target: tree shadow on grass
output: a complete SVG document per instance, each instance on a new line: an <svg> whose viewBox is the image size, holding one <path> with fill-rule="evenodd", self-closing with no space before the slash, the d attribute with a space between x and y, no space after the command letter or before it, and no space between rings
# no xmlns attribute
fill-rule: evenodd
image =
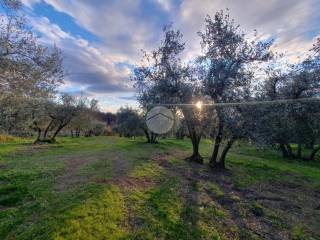
<svg viewBox="0 0 320 240"><path fill-rule="evenodd" d="M174 165L162 159L160 162L164 169L156 186L147 190L133 190L129 199L129 203L132 207L132 214L133 216L131 220L132 234L130 239L219 239L219 234L214 225L209 225L205 221L217 214L217 210L214 205L206 206L200 199L201 197L199 189L200 170L194 165L184 162L180 166ZM199 212L205 207L209 207L203 213Z"/></svg>
<svg viewBox="0 0 320 240"><path fill-rule="evenodd" d="M131 204L134 204L132 211L133 216L131 220L132 234L130 239L200 239L201 234L197 227L197 211L190 202L190 199L183 199L179 192L181 187L179 182L173 178L167 177L160 185L144 192L145 191L135 191L131 196Z"/></svg>

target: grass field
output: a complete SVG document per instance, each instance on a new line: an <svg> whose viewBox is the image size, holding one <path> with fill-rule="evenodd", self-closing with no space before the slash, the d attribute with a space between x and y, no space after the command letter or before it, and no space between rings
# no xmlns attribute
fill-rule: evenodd
<svg viewBox="0 0 320 240"><path fill-rule="evenodd" d="M76 138L60 138L57 144L36 146L32 145L30 141L16 139L0 145L0 239L81 239L85 240L98 239L320 239L320 161L312 163L282 160L279 153L271 150L261 150L248 146L235 146L227 158L228 172L213 172L207 166L190 163L182 160L190 154L191 148L189 141L163 140L158 144L150 145L139 139L129 139L113 137ZM201 145L201 153L208 159L212 146L210 141L204 140Z"/></svg>

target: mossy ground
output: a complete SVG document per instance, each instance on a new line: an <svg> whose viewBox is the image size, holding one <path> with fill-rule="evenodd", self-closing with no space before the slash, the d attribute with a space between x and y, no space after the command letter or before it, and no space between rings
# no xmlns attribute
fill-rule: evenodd
<svg viewBox="0 0 320 240"><path fill-rule="evenodd" d="M316 162L288 161L282 160L278 152L271 150L259 150L252 146L244 145L235 145L227 159L228 171L218 172L210 170L206 164L202 165L194 164L183 160L191 153L190 141L161 140L159 144L146 144L143 139L129 139L113 137L76 138L59 138L57 144L35 146L28 140L15 139L0 145L0 239L137 239L320 239L320 165L319 158ZM208 160L212 147L211 141L204 140L201 145L202 155Z"/></svg>

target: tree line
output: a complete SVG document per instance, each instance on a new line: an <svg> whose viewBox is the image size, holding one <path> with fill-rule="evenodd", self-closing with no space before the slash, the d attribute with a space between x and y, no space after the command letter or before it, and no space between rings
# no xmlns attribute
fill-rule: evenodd
<svg viewBox="0 0 320 240"><path fill-rule="evenodd" d="M1 15L0 28L0 134L5 134L23 137L35 137L34 143L55 143L57 135L68 135L74 138L84 136L112 135L116 134L127 137L146 135L150 142L155 142L156 135L148 131L141 114L137 111L128 107L120 109L116 114L99 110L98 101L94 99L90 100L83 95L75 96L65 93L59 93L56 88L62 84L66 73L63 67L63 54L57 46L46 47L40 44L38 38L31 30L21 10L22 5L20 1L14 0L1 0L0 4L4 11Z"/></svg>
<svg viewBox="0 0 320 240"><path fill-rule="evenodd" d="M26 19L20 12L21 2L16 0L1 0L2 9L0 27L0 133L22 136L34 136L36 143L54 143L58 135L69 135L73 137L116 134L125 137L145 136L149 143L157 143L159 136L149 131L145 122L145 116L153 105L170 104L178 123L168 135L181 139L188 136L193 146L193 153L188 159L195 162L204 163L199 150L201 138L211 138L213 142L210 164L211 168L225 168L225 158L236 141L248 141L258 145L275 147L281 151L284 158L292 159L313 160L319 151L320 125L319 117L320 103L315 98L319 96L320 88L320 40L318 39L305 57L295 64L285 63L283 54L273 51L273 40L260 40L256 31L251 34L244 33L226 11L220 11L211 16L206 16L204 29L198 32L201 51L196 57L187 61L183 60L186 44L180 31L174 29L172 25L164 26L163 37L159 47L149 53L145 51L140 65L136 66L131 77L137 91L141 108L137 110L127 107L121 107L116 114L99 111L98 101L94 99L90 100L83 96L74 96L57 92L57 87L62 84L65 76L62 53L56 46L45 47L40 44L36 35L31 31ZM194 104L198 102L204 103L200 108ZM225 103L238 103L231 106ZM264 102L269 104L258 104Z"/></svg>
<svg viewBox="0 0 320 240"><path fill-rule="evenodd" d="M217 11L213 17L208 15L205 19L205 25L204 30L198 32L201 48L199 55L187 62L181 59L185 49L182 32L174 29L171 24L163 29L164 37L159 47L152 52L145 52L141 64L135 68L132 79L138 92L140 106L147 112L152 105L171 104L173 110L182 112L184 122L193 146L193 153L189 160L203 164L203 159L199 152L199 144L203 136L213 138L213 147L209 165L213 168L225 168L225 161L227 154L234 143L241 139L265 146L273 146L282 151L284 157L292 159L314 160L316 154L319 150L320 128L319 114L320 106L319 98L320 88L320 39L316 42L305 58L294 64L284 64L284 55L273 50L273 40L259 40L256 30L251 34L244 33L226 11ZM178 104L194 104L201 100L204 104L200 110L196 105L174 105ZM229 105L224 103L245 103L249 104L241 104ZM295 153L292 145L297 145ZM269 104L258 104L265 101ZM302 152L302 148L309 149ZM302 155L307 151L307 156Z"/></svg>
<svg viewBox="0 0 320 240"><path fill-rule="evenodd" d="M27 20L24 16L21 10L22 5L20 1L16 0L1 0L0 3L3 10L0 20L0 134L8 134L18 136L35 136L35 143L55 143L57 135L69 133L73 137L99 135L110 133L110 129L113 125L115 121L115 114L101 112L98 107L98 101L94 99L90 100L83 96L74 96L64 93L58 93L57 89L63 82L65 75L62 52L56 46L46 47L40 44L37 36L30 28Z"/></svg>

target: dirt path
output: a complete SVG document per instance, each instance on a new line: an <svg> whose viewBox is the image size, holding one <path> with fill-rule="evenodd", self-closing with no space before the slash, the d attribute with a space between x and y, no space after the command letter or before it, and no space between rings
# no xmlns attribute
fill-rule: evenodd
<svg viewBox="0 0 320 240"><path fill-rule="evenodd" d="M73 186L79 184L84 183L87 179L77 174L78 170L88 164L89 164L97 159L97 157L95 156L91 156L80 154L78 155L74 155L66 157L63 159L66 161L66 165L64 169L62 174L56 178L55 190L60 191L64 191Z"/></svg>
<svg viewBox="0 0 320 240"><path fill-rule="evenodd" d="M152 184L150 180L146 178L134 178L129 176L129 173L133 170L132 161L127 160L128 156L119 151L114 151L110 152L104 152L93 154L75 154L68 156L64 156L63 160L67 163L60 175L56 179L55 190L60 191L65 191L72 187L89 182L95 182L101 184L115 184L121 187L137 187L141 185L141 187L151 186ZM106 172L105 176L97 178L97 176L87 176L79 173L80 170L92 164L98 164L97 171L101 171L105 170ZM173 156L168 153L161 153L155 152L148 160L160 161L167 159L168 156Z"/></svg>

